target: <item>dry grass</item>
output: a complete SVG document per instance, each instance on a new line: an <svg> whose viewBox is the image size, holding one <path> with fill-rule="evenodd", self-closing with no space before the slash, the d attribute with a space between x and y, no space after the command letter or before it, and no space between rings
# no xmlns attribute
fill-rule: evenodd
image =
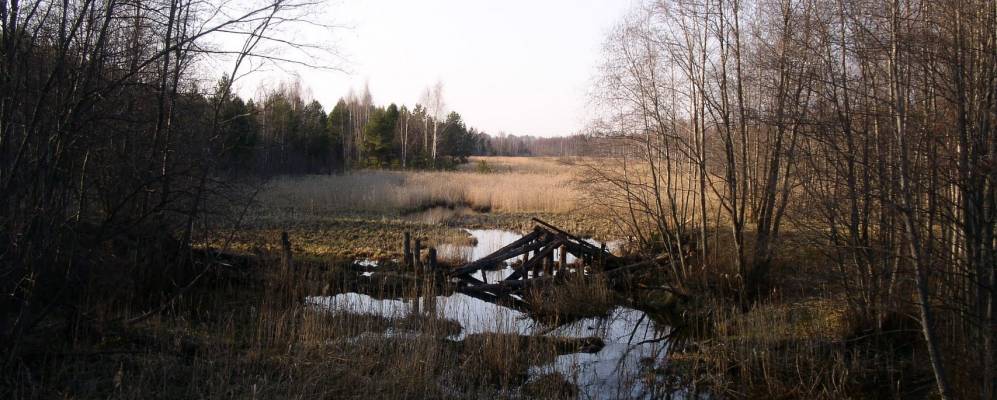
<svg viewBox="0 0 997 400"><path fill-rule="evenodd" d="M228 248L236 251L256 254L273 251L282 231L288 232L294 252L304 256L323 258L365 259L380 260L398 259L401 253L404 232L410 232L413 239L420 239L424 247L438 246L444 243L466 243L470 236L463 230L436 224L428 224L396 219L388 219L359 216L331 215L327 216L306 216L282 219L258 219L249 228L229 232L234 237ZM212 244L220 246L220 242Z"/></svg>
<svg viewBox="0 0 997 400"><path fill-rule="evenodd" d="M851 312L840 291L826 286L826 266L820 263L821 256L805 245L792 248L784 247L778 254L772 270L773 291L746 309L737 301L736 285L718 271L708 278L710 284L696 283L691 288L693 296L683 307L690 333L696 338L685 350L670 353L672 365L681 366L682 374L693 378L723 397L736 398L829 399L870 398L922 398L926 373L924 360L918 361L914 349L918 344L917 330L912 327L909 319L898 317L876 331L870 331L868 324Z"/></svg>
<svg viewBox="0 0 997 400"><path fill-rule="evenodd" d="M330 290L319 288L331 281L340 286L331 292L345 290L351 283L334 278L342 274L341 266L304 262L294 271L280 271L271 255L263 256L263 264L248 270L223 271L176 302L168 311L135 325L77 323L70 338L51 334L29 351L13 374L0 380L0 398L246 398L261 399L294 398L502 398L512 396L527 398L573 397L578 389L553 375L527 383L529 368L549 362L555 357L593 344L588 341L501 334L476 334L459 341L447 339L461 330L455 322L437 318L432 313L379 316L319 309L302 301L303 296ZM118 306L106 318L132 315L132 310ZM398 294L388 291L381 294L391 298Z"/></svg>
<svg viewBox="0 0 997 400"><path fill-rule="evenodd" d="M261 205L249 219L249 228L235 232L237 249L258 253L262 266L249 270L224 270L223 277L207 280L160 315L132 327L78 320L49 336L69 338L65 342L39 341L36 357L26 357L0 385L0 398L72 397L77 398L496 398L501 397L572 398L579 390L555 373L527 381L527 370L573 348L534 337L500 334L471 335L461 343L446 339L455 333L454 322L427 315L374 316L345 312L329 313L304 304L304 296L361 290L357 273L329 258L396 258L404 230L424 239L427 246L466 240L466 233L441 224L456 219L492 227L527 227L529 215L539 215L574 232L586 232L574 220L558 221L578 205L578 193L570 186L574 170L551 159L485 158L452 172L363 171L346 175L277 179L260 195ZM676 356L674 364L692 365L681 373L708 380L721 397L848 398L870 393L889 394L890 387L862 391L865 382L891 382L899 368L889 362L873 364L874 350L852 350L846 318L835 300L765 303L745 313L704 291L703 322L711 331L690 352ZM576 279L534 294L551 300L535 311L537 320L563 322L564 318L605 314L614 304L614 295L600 279ZM298 271L279 272L273 257L279 231L289 231L296 256L323 256L322 262L300 262ZM418 295L417 289L386 280L370 284L377 296ZM113 321L136 315L127 305L111 304L100 318ZM433 204L495 210L503 219L462 209L432 209ZM812 276L797 271L779 279L801 276L812 286ZM877 373L887 377L880 381L864 379ZM488 172L477 170L484 160ZM817 256L808 254L799 264Z"/></svg>
<svg viewBox="0 0 997 400"><path fill-rule="evenodd" d="M476 210L488 210L498 212L537 212L560 213L575 210L579 194L571 183L573 170L550 159L516 158L481 158L457 171L397 171L367 170L338 175L316 175L300 177L280 177L269 183L259 196L263 210L296 210L309 213L352 212L403 213L428 209L437 206L466 206ZM470 169L480 161L496 166L489 172L485 173Z"/></svg>
<svg viewBox="0 0 997 400"><path fill-rule="evenodd" d="M402 232L408 231L422 240L425 247L465 241L468 235L459 228L498 228L516 231L528 230L533 227L532 217L539 217L578 234L598 237L607 240L615 237L613 227L587 212L570 212L577 208L580 195L573 183L575 168L555 158L476 157L456 171L399 171L367 170L338 175L320 175L275 178L259 192L257 205L251 208L242 225L227 232L235 237L229 247L238 251L256 253L266 249L283 230L289 232L296 251L320 257L367 258L383 260L400 257ZM220 239L210 245L221 246L225 240Z"/></svg>
<svg viewBox="0 0 997 400"><path fill-rule="evenodd" d="M528 293L527 299L533 306L531 313L536 319L555 325L582 318L605 316L616 306L617 300L606 278L601 275L592 275L588 276L578 273L568 274L565 281L535 290Z"/></svg>

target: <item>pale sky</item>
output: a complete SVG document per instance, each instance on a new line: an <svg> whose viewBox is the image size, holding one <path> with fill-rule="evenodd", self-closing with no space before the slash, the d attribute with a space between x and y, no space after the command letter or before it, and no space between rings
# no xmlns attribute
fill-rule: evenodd
<svg viewBox="0 0 997 400"><path fill-rule="evenodd" d="M446 108L460 112L468 124L492 134L503 132L519 135L556 136L577 133L586 123L586 96L600 59L605 35L631 7L633 0L418 0L338 0L322 6L323 21L347 27L321 33L308 32L308 40L336 48L345 58L345 72L331 71L285 66L286 71L261 72L237 82L239 94L252 95L258 83L286 79L289 71L298 73L304 86L329 110L351 87L360 92L367 81L375 104L386 105L391 102L412 106L418 101L424 89L439 80L443 82Z"/></svg>

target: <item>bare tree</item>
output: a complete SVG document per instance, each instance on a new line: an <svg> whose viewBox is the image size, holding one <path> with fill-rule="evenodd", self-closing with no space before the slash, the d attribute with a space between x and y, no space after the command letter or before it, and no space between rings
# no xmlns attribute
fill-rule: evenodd
<svg viewBox="0 0 997 400"><path fill-rule="evenodd" d="M227 2L165 0L136 2L92 2L6 1L0 4L0 127L0 222L3 237L0 264L4 297L0 302L0 338L9 361L16 357L22 338L60 309L88 315L88 303L75 301L75 296L101 287L81 287L77 282L95 282L115 278L131 280L108 291L107 296L152 296L147 285L169 285L167 277L192 257L191 245L205 229L203 222L229 199L236 183L220 161L226 150L219 136L224 122L219 117L219 107L249 60L268 62L295 62L274 53L259 53L267 44L290 43L275 33L277 27L294 23L315 2L278 0L247 3L235 7ZM193 73L200 59L232 60L227 79L213 99L203 95ZM210 44L213 39L225 35L238 38L233 49ZM162 244L154 235L173 238L169 247ZM106 254L109 243L127 243ZM140 248L150 264L136 256Z"/></svg>
<svg viewBox="0 0 997 400"><path fill-rule="evenodd" d="M443 93L443 85L442 81L437 81L432 87L426 91L427 95L425 99L429 115L432 117L432 125L431 156L434 166L436 161L438 153L438 149L439 135L438 137L439 126L442 122L446 113L446 106Z"/></svg>
<svg viewBox="0 0 997 400"><path fill-rule="evenodd" d="M837 268L835 281L857 319L879 330L890 316L916 314L940 397L994 397L994 371L995 185L993 121L997 115L993 88L997 78L997 4L990 0L959 2L892 1L888 2L785 0L669 0L646 3L610 34L594 99L601 113L591 126L601 158L585 170L592 202L608 210L613 223L646 250L674 253L688 242L698 244L694 258L724 268L718 247L725 247L738 277L742 304L761 300L771 264L782 243L781 227L787 221ZM674 275L684 281L697 277L674 263ZM720 238L720 229L729 231L729 240ZM709 229L715 234L707 247Z"/></svg>

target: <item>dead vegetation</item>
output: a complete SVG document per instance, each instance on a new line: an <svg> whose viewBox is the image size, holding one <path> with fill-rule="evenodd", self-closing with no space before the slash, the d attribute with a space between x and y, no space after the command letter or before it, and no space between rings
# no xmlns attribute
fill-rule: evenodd
<svg viewBox="0 0 997 400"><path fill-rule="evenodd" d="M308 213L351 212L412 213L440 207L446 208L465 207L478 211L533 213L560 213L575 210L579 205L577 201L579 194L571 182L574 176L571 168L550 160L503 158L496 160L489 158L487 162L496 163L495 170L483 173L478 171L402 171L366 170L337 175L314 175L299 177L280 177L269 183L259 197L265 210L295 210Z"/></svg>
<svg viewBox="0 0 997 400"><path fill-rule="evenodd" d="M386 315L329 311L304 302L305 297L358 291L380 299L416 298L427 293L413 288L421 283L392 272L391 260L399 260L402 232L409 231L429 245L467 242L467 234L453 227L373 213L309 213L296 211L253 216L251 228L235 232L235 249L251 254L256 263L228 261L163 311L135 325L101 323L135 315L137 307L148 307L132 300L90 297L94 303L103 302L101 319L51 327L71 332L55 351L41 351L42 342L35 342L16 374L4 381L3 390L14 398L50 397L69 392L80 398L298 397L397 398L428 397L444 398L497 397L572 398L581 394L568 378L555 372L531 376L527 371L566 353L598 351L602 344L583 339L554 340L545 337L508 334L472 334L459 341L449 340L462 332L459 324L427 313ZM729 265L714 266L684 288L672 287L672 272L667 266L642 270L615 290L599 275L568 274L568 280L527 292L531 318L552 326L580 319L605 316L622 301L642 308L657 320L678 327L692 339L675 341L667 365L651 365L653 383L664 377L672 388L708 389L721 397L854 398L872 394L889 397L922 393L898 390L896 382L923 390L926 377L909 321L897 317L894 336L885 338L862 331L863 325L849 319L836 301L813 300L830 294L829 288L813 286L825 272L816 253L782 252L773 266L773 279L781 282L764 303L744 312L737 303ZM465 215L461 221L520 229L532 226L525 214L499 213ZM282 227L289 227L296 268L291 272L280 270L278 237ZM366 278L353 262L359 258L388 261L381 273ZM573 220L568 214L552 214L553 223L570 228ZM722 260L732 256L716 245L712 258ZM451 294L433 289L431 296Z"/></svg>
<svg viewBox="0 0 997 400"><path fill-rule="evenodd" d="M168 310L135 324L78 323L69 336L57 335L29 344L15 374L4 377L0 389L4 398L60 397L69 393L73 398L384 398L453 398L506 397L526 386L529 367L546 364L559 354L597 351L603 346L600 340L523 336L512 334L472 334L459 341L448 339L461 333L460 324L425 313L387 317L353 312L332 312L304 301L305 296L326 291L337 292L352 286L342 275L361 278L344 263L296 261L293 270L283 269L276 253L266 252L257 261L235 268L221 268L174 302ZM578 392L570 382L549 377L530 381L522 395L528 398L569 397ZM108 306L108 315L129 315L128 306ZM395 297L392 287L382 287L381 297Z"/></svg>

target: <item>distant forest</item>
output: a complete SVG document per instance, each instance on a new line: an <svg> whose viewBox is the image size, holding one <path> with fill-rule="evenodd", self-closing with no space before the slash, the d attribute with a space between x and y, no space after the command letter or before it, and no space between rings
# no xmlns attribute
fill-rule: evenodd
<svg viewBox="0 0 997 400"><path fill-rule="evenodd" d="M482 155L510 156L575 156L587 154L586 148L590 137L580 134L557 137L542 137L499 134L498 136L487 136L487 144Z"/></svg>
<svg viewBox="0 0 997 400"><path fill-rule="evenodd" d="M246 169L265 174L308 173L326 173L353 168L412 168L419 169L448 168L467 161L467 157L475 155L526 156L568 156L582 154L585 141L584 135L549 138L500 134L494 137L468 125L456 110L443 115L442 84L427 89L420 103L411 108L393 103L386 106L375 106L368 89L359 94L351 91L327 111L319 101L306 100L299 82L286 82L264 91L260 98L245 100L233 94L216 93L222 104L221 120L225 122L223 135L233 162ZM226 78L222 78L219 88L230 86Z"/></svg>

